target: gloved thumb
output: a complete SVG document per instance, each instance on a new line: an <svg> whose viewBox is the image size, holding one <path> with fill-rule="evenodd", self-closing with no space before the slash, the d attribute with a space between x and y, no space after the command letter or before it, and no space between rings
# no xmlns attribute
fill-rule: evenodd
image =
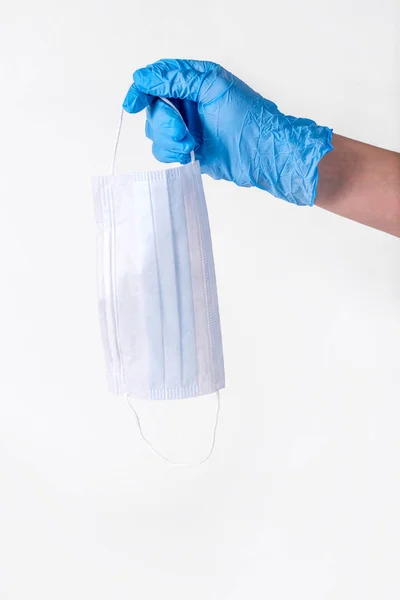
<svg viewBox="0 0 400 600"><path fill-rule="evenodd" d="M135 84L132 84L128 91L123 103L123 109L129 113L135 113L139 112L148 106L154 101L154 97L149 96L143 93L137 88Z"/></svg>

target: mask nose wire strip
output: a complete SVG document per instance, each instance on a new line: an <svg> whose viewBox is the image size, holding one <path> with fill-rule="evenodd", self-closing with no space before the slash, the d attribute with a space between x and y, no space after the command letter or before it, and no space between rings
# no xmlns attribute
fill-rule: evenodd
<svg viewBox="0 0 400 600"><path fill-rule="evenodd" d="M114 149L112 162L111 173L113 176L115 173L115 166L117 153L120 137L123 120L124 113L124 109L122 109L121 112L118 126L116 139Z"/></svg>
<svg viewBox="0 0 400 600"><path fill-rule="evenodd" d="M199 466L207 462L213 453L216 442L216 438L219 420L220 408L220 392L217 390L217 405L212 436L212 440L210 448L208 452L204 458L197 462L191 463L183 463L174 461L163 455L159 451L155 449L151 442L147 439L143 432L139 416L135 408L133 407L127 394L125 396L127 402L132 411L134 412L139 432L143 440L150 448L154 454L166 462L175 466L186 467L192 467Z"/></svg>

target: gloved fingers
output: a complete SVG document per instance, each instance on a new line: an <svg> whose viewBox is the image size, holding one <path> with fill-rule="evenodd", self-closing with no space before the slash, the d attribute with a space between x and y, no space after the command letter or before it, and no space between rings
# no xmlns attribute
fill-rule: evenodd
<svg viewBox="0 0 400 600"><path fill-rule="evenodd" d="M152 140L156 145L174 153L183 154L188 154L195 148L196 142L179 113L173 108L160 100L158 100L148 107L147 113L146 130L145 129L146 136Z"/></svg>
<svg viewBox="0 0 400 600"><path fill-rule="evenodd" d="M162 131L154 128L151 122L147 119L145 130L146 137L152 140L157 146L173 153L182 154L190 154L191 151L195 149L196 143L192 135L188 131L183 139L178 141L171 138L172 137Z"/></svg>
<svg viewBox="0 0 400 600"><path fill-rule="evenodd" d="M161 100L156 100L147 108L147 119L151 127L151 129L155 134L158 133L175 141L180 141L187 136L188 130L184 121L178 110L175 109Z"/></svg>
<svg viewBox="0 0 400 600"><path fill-rule="evenodd" d="M225 71L214 63L205 61L174 59L163 59L136 71L133 76L136 89L141 92L152 96L187 99L196 102L202 99L201 96L204 91L208 89L218 75L218 70ZM129 102L127 102L127 109L130 113L129 106Z"/></svg>
<svg viewBox="0 0 400 600"><path fill-rule="evenodd" d="M203 141L203 127L200 116L198 103L189 100L173 99L171 101L182 116L190 133L196 142L196 150L200 149Z"/></svg>
<svg viewBox="0 0 400 600"><path fill-rule="evenodd" d="M176 163L185 164L189 163L191 159L190 154L175 152L168 150L163 147L153 143L152 151L155 158L161 162L166 163Z"/></svg>

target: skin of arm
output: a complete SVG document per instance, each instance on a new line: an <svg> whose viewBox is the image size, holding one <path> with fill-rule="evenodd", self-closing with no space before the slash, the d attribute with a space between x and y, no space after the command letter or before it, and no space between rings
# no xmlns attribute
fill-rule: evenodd
<svg viewBox="0 0 400 600"><path fill-rule="evenodd" d="M342 216L398 237L400 237L400 154L356 141L339 135L333 134L332 140L333 150L322 158L318 166L319 176L315 204L320 207Z"/></svg>

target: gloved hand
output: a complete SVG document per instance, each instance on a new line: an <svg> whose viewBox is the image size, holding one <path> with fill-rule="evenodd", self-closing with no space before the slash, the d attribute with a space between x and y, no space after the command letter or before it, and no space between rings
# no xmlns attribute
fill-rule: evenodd
<svg viewBox="0 0 400 600"><path fill-rule="evenodd" d="M312 120L287 116L281 113L275 104L261 96L240 80L217 64L205 61L165 59L134 72L134 83L129 90L123 104L124 109L131 114L147 108L146 134L153 142L153 154L159 161L187 163L190 159L189 154L194 148L196 157L200 160L201 171L216 179L223 179L234 182L240 186L256 186L278 197L299 205L313 205L316 193L319 160L331 149L332 130L318 125ZM173 108L160 101L158 97L165 97L171 100L181 113L183 121Z"/></svg>

